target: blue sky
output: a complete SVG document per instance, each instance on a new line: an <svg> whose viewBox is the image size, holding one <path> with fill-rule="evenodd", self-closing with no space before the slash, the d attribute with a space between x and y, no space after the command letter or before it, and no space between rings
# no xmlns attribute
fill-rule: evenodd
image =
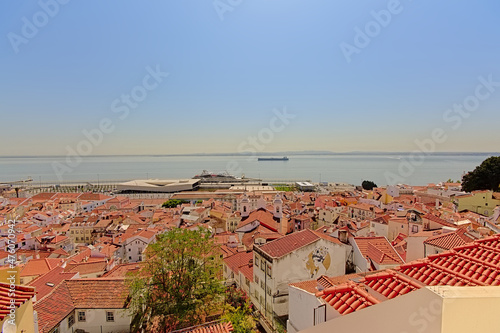
<svg viewBox="0 0 500 333"><path fill-rule="evenodd" d="M494 0L469 2L418 0L388 1L274 0L160 1L98 0L78 1L9 1L0 2L0 109L2 122L0 155L64 155L87 139L81 131L97 129L103 119L111 120L112 128L88 148L91 154L158 154L235 152L251 145L249 137L257 137L258 149L265 151L300 150L361 151L412 151L418 148L414 140L430 140L433 129L442 128L447 139L435 145L437 151L498 151L500 114L500 86L479 88L488 95L466 117L453 112L444 119L447 110L475 95L480 78L500 83L500 19L500 3ZM112 108L113 102L143 84L149 68L169 72L123 120ZM269 138L269 129L276 110L285 110L295 116ZM373 37L347 59L341 45L355 46L358 30ZM384 24L376 23L374 13L390 13ZM37 33L28 28L33 25Z"/></svg>

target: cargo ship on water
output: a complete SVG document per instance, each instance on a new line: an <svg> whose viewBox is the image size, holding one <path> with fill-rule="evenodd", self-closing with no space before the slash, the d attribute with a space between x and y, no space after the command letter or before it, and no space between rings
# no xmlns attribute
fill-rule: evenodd
<svg viewBox="0 0 500 333"><path fill-rule="evenodd" d="M283 157L260 157L259 156L258 161L288 161L289 159L289 158L285 156Z"/></svg>

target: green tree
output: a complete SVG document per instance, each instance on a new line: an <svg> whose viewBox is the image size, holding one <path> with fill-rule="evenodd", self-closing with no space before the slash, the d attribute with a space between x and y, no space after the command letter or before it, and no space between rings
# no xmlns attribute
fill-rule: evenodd
<svg viewBox="0 0 500 333"><path fill-rule="evenodd" d="M170 199L162 204L162 207L167 208L175 208L179 205L185 203L189 202L188 201L175 199Z"/></svg>
<svg viewBox="0 0 500 333"><path fill-rule="evenodd" d="M362 188L366 190L371 190L376 187L378 186L372 181L364 180L362 183Z"/></svg>
<svg viewBox="0 0 500 333"><path fill-rule="evenodd" d="M499 191L500 179L500 157L489 157L473 170L464 175L462 179L462 188L464 191L469 192L476 190L486 190Z"/></svg>
<svg viewBox="0 0 500 333"><path fill-rule="evenodd" d="M251 307L248 301L242 305L244 306L235 308L229 305L228 304L225 314L220 318L224 321L232 323L234 333L247 333L258 332L256 325L256 321L251 313Z"/></svg>
<svg viewBox="0 0 500 333"><path fill-rule="evenodd" d="M130 309L134 318L132 325L133 331L144 329L148 332L164 332L202 323L205 317L221 307L224 300L224 289L221 279L221 262L216 245L207 230L203 229L197 230L175 229L159 236L157 242L148 246L146 253L147 259L142 270L129 280L131 302Z"/></svg>

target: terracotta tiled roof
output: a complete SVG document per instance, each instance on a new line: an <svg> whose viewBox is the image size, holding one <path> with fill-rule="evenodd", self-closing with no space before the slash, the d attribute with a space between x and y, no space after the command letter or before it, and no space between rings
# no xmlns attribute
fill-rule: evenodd
<svg viewBox="0 0 500 333"><path fill-rule="evenodd" d="M369 294L380 300L397 297L425 286L443 285L454 286L500 286L500 234L476 241L462 246L456 247L449 251L434 255L405 264L394 269L367 276L358 283L359 289L367 288ZM350 310L346 306L342 307L348 300L353 300L352 281L337 288L336 302L328 301L340 314L347 314ZM371 306L370 302L366 302L365 306ZM323 298L324 294L318 296ZM337 304L338 300L342 301Z"/></svg>
<svg viewBox="0 0 500 333"><path fill-rule="evenodd" d="M242 243L248 248L246 249L251 249L253 246L254 240L258 238L262 238L266 240L267 241L275 240L281 237L282 237L282 235L278 233L273 231L262 225L259 225L257 228L250 232L245 233L242 238Z"/></svg>
<svg viewBox="0 0 500 333"><path fill-rule="evenodd" d="M421 218L426 219L432 221L441 225L450 227L454 227L454 224L451 223L436 216L432 214L429 213L425 215Z"/></svg>
<svg viewBox="0 0 500 333"><path fill-rule="evenodd" d="M64 267L59 266L47 273L38 277L29 283L29 286L35 287L37 295L37 300L41 299L54 290L62 281L71 279L75 277L78 273L68 273L64 272Z"/></svg>
<svg viewBox="0 0 500 333"><path fill-rule="evenodd" d="M317 296L322 298L325 302L329 304L342 315L348 314L352 312L357 311L369 306L380 303L376 298L369 294L363 289L355 283L349 282L341 286L328 288L321 292L317 293Z"/></svg>
<svg viewBox="0 0 500 333"><path fill-rule="evenodd" d="M0 321L4 319L10 312L9 306L11 305L11 299L15 299L15 307L17 308L22 305L27 301L34 297L35 293L35 288L16 285L14 287L14 296L12 296L13 291L10 284L6 283L0 283Z"/></svg>
<svg viewBox="0 0 500 333"><path fill-rule="evenodd" d="M68 314L74 310L74 307L69 292L65 283L62 283L56 287L49 297L48 296L37 302L34 306L34 310L37 311L39 323L39 330L44 333L48 332L57 324L65 318Z"/></svg>
<svg viewBox="0 0 500 333"><path fill-rule="evenodd" d="M270 256L274 258L279 258L296 250L300 248L313 243L320 239L319 235L308 228L299 232L296 232L280 238L270 242L258 248Z"/></svg>
<svg viewBox="0 0 500 333"><path fill-rule="evenodd" d="M352 209L357 209L362 210L369 211L375 208L375 206L370 204L364 203L359 203L355 204L348 206L354 208Z"/></svg>
<svg viewBox="0 0 500 333"><path fill-rule="evenodd" d="M314 280L301 281L296 283L288 284L291 286L304 290L313 294L325 289L343 284L351 280L358 280L366 276L368 273L352 273L352 274L330 277L323 275L318 278ZM374 272L370 272L371 275Z"/></svg>
<svg viewBox="0 0 500 333"><path fill-rule="evenodd" d="M363 257L369 257L373 261L379 264L386 265L395 265L404 263L404 262L399 255L385 237L355 237L354 240L358 247Z"/></svg>
<svg viewBox="0 0 500 333"><path fill-rule="evenodd" d="M310 230L319 237L325 240L327 240L334 243L338 244L342 244L338 239L327 234L323 232L320 231Z"/></svg>
<svg viewBox="0 0 500 333"><path fill-rule="evenodd" d="M231 322L226 322L224 323L216 323L197 327L190 330L184 330L181 332L186 333L228 333L233 332L233 327Z"/></svg>
<svg viewBox="0 0 500 333"><path fill-rule="evenodd" d="M279 232L279 226L278 222L274 218L273 213L261 208L251 212L247 218L243 218L238 227L239 228L256 220L260 222L260 224L275 232Z"/></svg>
<svg viewBox="0 0 500 333"><path fill-rule="evenodd" d="M103 273L106 269L107 263L106 261L101 259L102 260L81 263L69 264L67 266L65 270L65 272L72 272L76 273L77 271L81 275L93 274L98 273Z"/></svg>
<svg viewBox="0 0 500 333"><path fill-rule="evenodd" d="M75 280L67 280L61 283L49 294L34 305L34 310L38 313L40 332L47 333L70 313L76 309L122 309L127 307L128 290L124 279L77 279Z"/></svg>
<svg viewBox="0 0 500 333"><path fill-rule="evenodd" d="M98 279L87 279L67 280L66 284L75 307L75 308L88 309L120 309L125 308L128 296L128 290L124 278L100 278Z"/></svg>
<svg viewBox="0 0 500 333"><path fill-rule="evenodd" d="M97 193L87 192L89 193L84 193L80 195L79 199L81 200L94 201L100 201L110 199L113 197Z"/></svg>
<svg viewBox="0 0 500 333"><path fill-rule="evenodd" d="M392 270L387 270L383 272L365 277L362 281L365 285L380 293L382 295L390 299L391 299L397 296L402 295L420 288L424 286L408 278L398 274Z"/></svg>
<svg viewBox="0 0 500 333"><path fill-rule="evenodd" d="M59 248L51 252L51 254L55 254L67 257L68 255L69 257L69 253L62 249L63 248Z"/></svg>
<svg viewBox="0 0 500 333"><path fill-rule="evenodd" d="M130 273L138 272L140 269L144 264L144 262L141 262L137 263L133 263L121 264L116 266L112 269L104 274L102 277L115 278L124 278Z"/></svg>
<svg viewBox="0 0 500 333"><path fill-rule="evenodd" d="M391 242L391 245L395 246L407 238L408 236L402 233L399 233L397 237Z"/></svg>
<svg viewBox="0 0 500 333"><path fill-rule="evenodd" d="M254 281L253 276L253 267L255 266L246 265L242 265L244 266L239 267L239 271L251 282L253 282Z"/></svg>
<svg viewBox="0 0 500 333"><path fill-rule="evenodd" d="M77 253L69 258L71 262L73 262L77 263L82 262L91 256L91 249L85 246L81 246L79 250L81 251Z"/></svg>
<svg viewBox="0 0 500 333"><path fill-rule="evenodd" d="M224 232L214 236L214 238L217 244L223 244L234 243L238 243L239 241L239 239L238 234L229 232Z"/></svg>
<svg viewBox="0 0 500 333"><path fill-rule="evenodd" d="M328 282L332 284L334 286L341 285L349 281L352 281L357 280L368 275L367 271L362 273L355 273L344 275L332 277L328 277ZM371 272L368 274L372 274L378 272L380 271L374 271L376 272ZM325 287L327 287L326 284Z"/></svg>
<svg viewBox="0 0 500 333"><path fill-rule="evenodd" d="M48 272L54 268L62 264L63 260L58 258L46 258L44 259L35 259L29 260L22 270L21 269L20 276L23 277L34 276L38 276L44 274Z"/></svg>
<svg viewBox="0 0 500 333"><path fill-rule="evenodd" d="M253 252L240 252L231 256L224 258L224 262L236 275L239 271L239 268L243 266L248 266L251 259L252 261L253 259Z"/></svg>
<svg viewBox="0 0 500 333"><path fill-rule="evenodd" d="M336 285L330 278L324 275L322 275L316 280L319 285L323 288L327 288L332 287ZM347 281L346 279L345 283Z"/></svg>
<svg viewBox="0 0 500 333"><path fill-rule="evenodd" d="M48 192L45 192L37 194L30 198L34 201L46 201L51 199L56 196L56 193Z"/></svg>
<svg viewBox="0 0 500 333"><path fill-rule="evenodd" d="M374 222L380 223L383 224L388 224L388 223L391 218L391 216L387 214L385 215L379 216L371 220Z"/></svg>
<svg viewBox="0 0 500 333"><path fill-rule="evenodd" d="M318 281L316 280L308 280L306 281L302 281L290 284L288 285L290 286L298 288L308 292L312 294L316 294L319 290L318 289Z"/></svg>
<svg viewBox="0 0 500 333"><path fill-rule="evenodd" d="M459 229L454 232L445 233L431 237L424 241L424 244L430 245L446 250L448 250L458 246L464 245L473 241L474 239L466 234L466 229Z"/></svg>

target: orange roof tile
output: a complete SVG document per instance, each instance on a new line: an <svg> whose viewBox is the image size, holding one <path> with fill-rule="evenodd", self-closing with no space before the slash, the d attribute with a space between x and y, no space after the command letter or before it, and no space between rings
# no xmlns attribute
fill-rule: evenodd
<svg viewBox="0 0 500 333"><path fill-rule="evenodd" d="M265 253L274 258L278 258L290 253L300 248L318 241L321 237L335 243L334 238L328 236L308 229L306 229L301 231L293 233L270 242L258 248L261 251Z"/></svg>
<svg viewBox="0 0 500 333"><path fill-rule="evenodd" d="M500 234L491 237L473 242L442 253L402 265L392 270L388 269L380 273L369 275L357 283L351 281L332 290L328 288L317 296L323 298L341 314L346 314L365 306L370 306L377 303L369 300L365 297L361 303L354 303L357 301L355 293L366 291L377 300L383 300L397 297L413 291L425 286L443 285L456 286L500 286Z"/></svg>
<svg viewBox="0 0 500 333"><path fill-rule="evenodd" d="M38 301L54 290L61 282L65 280L74 278L78 273L68 273L64 272L64 268L60 266L50 271L45 274L40 276L33 280L27 285L35 287L37 295Z"/></svg>
<svg viewBox="0 0 500 333"><path fill-rule="evenodd" d="M27 301L34 297L35 293L35 288L15 285L12 291L11 285L7 283L0 283L0 321L2 321L6 316L10 314L10 309L8 308L11 304L11 301L13 298L16 309Z"/></svg>
<svg viewBox="0 0 500 333"><path fill-rule="evenodd" d="M21 271L20 274L21 277L36 276L40 275L45 274L54 268L62 264L64 260L57 258L46 258L44 259L33 259L28 261Z"/></svg>
<svg viewBox="0 0 500 333"><path fill-rule="evenodd" d="M134 273L139 271L144 264L144 262L140 262L138 263L133 263L121 264L116 266L112 269L104 274L103 275L102 277L113 278L124 278L129 274Z"/></svg>
<svg viewBox="0 0 500 333"><path fill-rule="evenodd" d="M233 255L227 257L223 259L224 263L236 274L238 274L240 270L250 281L253 281L253 265L250 265L250 261L253 260L253 252L240 252Z"/></svg>
<svg viewBox="0 0 500 333"><path fill-rule="evenodd" d="M98 273L102 273L106 270L107 264L108 263L104 260L95 258L98 260L87 262L71 264L68 264L65 270L65 272L71 272L76 273L77 271L81 275L93 274Z"/></svg>
<svg viewBox="0 0 500 333"><path fill-rule="evenodd" d="M278 232L279 230L279 226L278 221L274 219L273 213L270 212L261 208L251 212L248 217L242 219L242 220L238 226L240 228L256 220L260 222L260 224L264 226L273 231Z"/></svg>
<svg viewBox="0 0 500 333"><path fill-rule="evenodd" d="M342 315L357 311L369 306L380 303L376 298L369 294L363 289L356 284L348 281L345 285L328 288L321 292L317 293L317 296L323 299Z"/></svg>
<svg viewBox="0 0 500 333"><path fill-rule="evenodd" d="M386 265L402 264L404 262L399 255L385 237L354 237L354 241L355 241L363 257L369 257L373 261L379 264Z"/></svg>
<svg viewBox="0 0 500 333"><path fill-rule="evenodd" d="M458 246L464 245L475 240L466 234L466 229L458 229L458 231L445 233L431 237L424 241L424 244L430 245L446 250L448 250Z"/></svg>
<svg viewBox="0 0 500 333"><path fill-rule="evenodd" d="M386 271L368 276L361 280L365 285L380 293L382 295L390 299L391 299L397 296L402 295L420 288L424 285L419 283L418 283L408 278L398 274L394 271L389 269Z"/></svg>
<svg viewBox="0 0 500 333"><path fill-rule="evenodd" d="M104 279L85 279L67 280L59 284L50 294L39 300L34 306L34 310L38 313L40 332L47 333L73 311L77 308L80 309L122 309L127 307L128 290L124 279Z"/></svg>
<svg viewBox="0 0 500 333"><path fill-rule="evenodd" d="M233 332L233 327L231 322L224 322L220 323L210 323L191 329L184 330L181 332L186 333L228 333Z"/></svg>
<svg viewBox="0 0 500 333"><path fill-rule="evenodd" d="M290 286L298 288L303 290L312 294L316 294L319 290L318 289L318 281L316 280L308 280L306 281L302 281L290 284L288 285Z"/></svg>
<svg viewBox="0 0 500 333"><path fill-rule="evenodd" d="M422 219L426 219L432 221L441 225L450 227L454 227L454 224L451 223L436 216L432 214L428 213L422 217Z"/></svg>
<svg viewBox="0 0 500 333"><path fill-rule="evenodd" d="M87 279L67 280L66 284L75 307L83 309L94 309L98 308L111 309L120 309L125 308L128 296L128 288L123 278L98 278L94 279Z"/></svg>

